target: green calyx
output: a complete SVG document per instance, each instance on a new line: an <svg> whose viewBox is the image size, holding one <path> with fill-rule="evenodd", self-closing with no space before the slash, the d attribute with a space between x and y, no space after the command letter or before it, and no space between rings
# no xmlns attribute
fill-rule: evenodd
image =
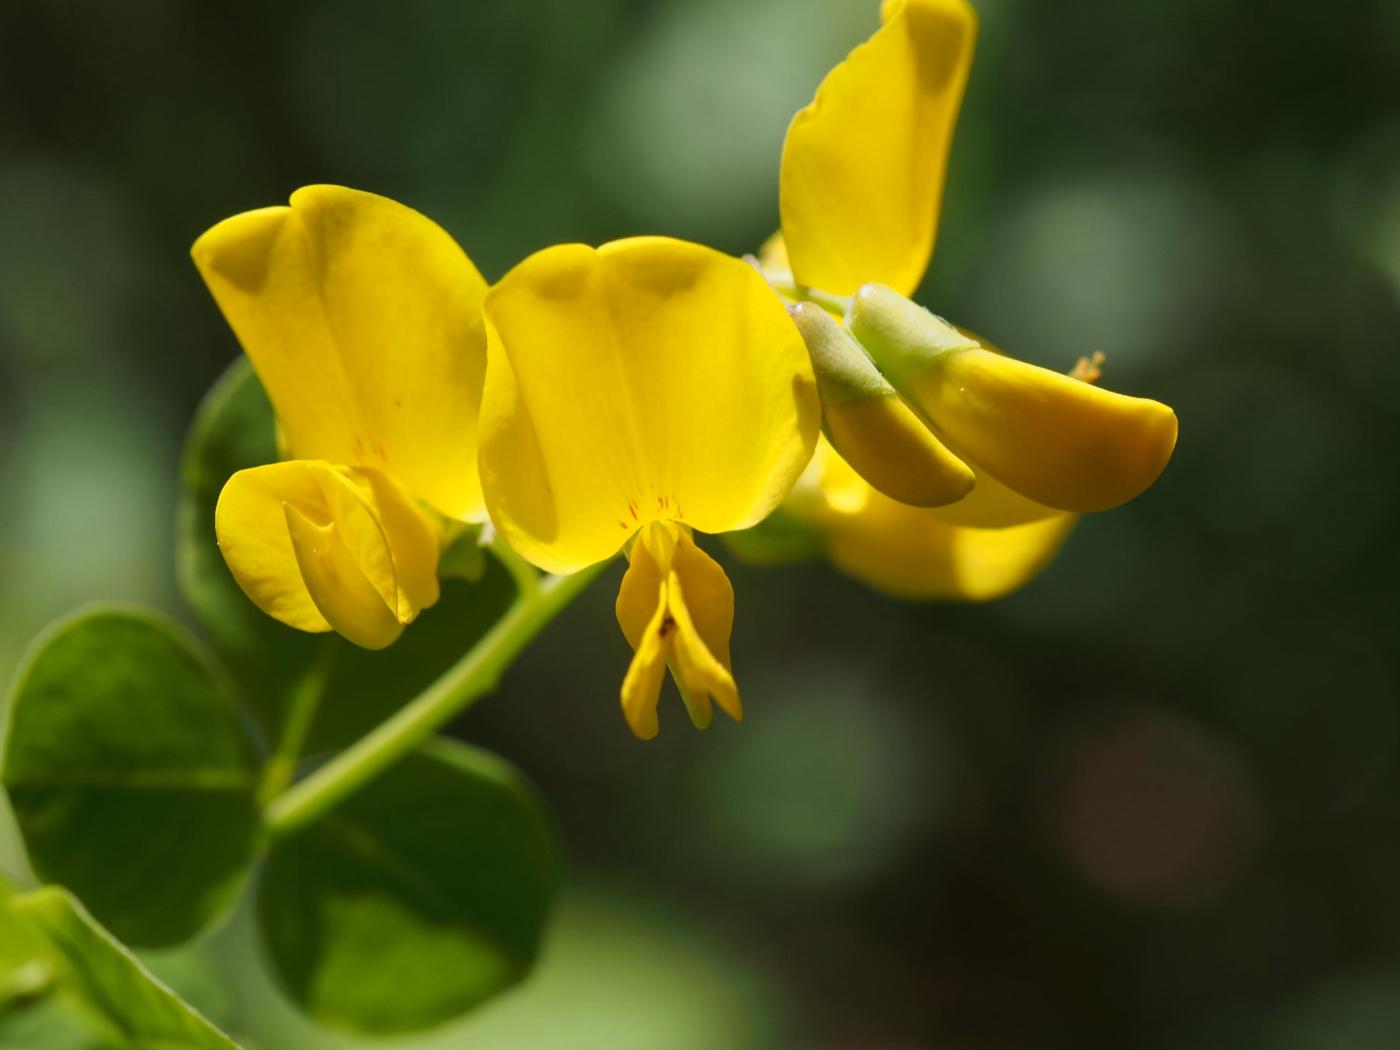
<svg viewBox="0 0 1400 1050"><path fill-rule="evenodd" d="M802 302L789 307L789 311L803 337L810 355L821 401L827 405L837 405L869 397L893 395L894 391L856 340L820 306L810 302Z"/></svg>
<svg viewBox="0 0 1400 1050"><path fill-rule="evenodd" d="M853 299L847 322L851 334L863 348L878 369L897 389L906 390L910 382L951 351L978 348L978 343L941 318L884 285L868 284L860 288Z"/></svg>

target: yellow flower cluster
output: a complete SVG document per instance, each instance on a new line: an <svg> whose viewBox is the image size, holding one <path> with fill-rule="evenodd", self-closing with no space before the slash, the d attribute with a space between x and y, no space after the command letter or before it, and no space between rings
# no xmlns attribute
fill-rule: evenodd
<svg viewBox="0 0 1400 1050"><path fill-rule="evenodd" d="M1020 585L1051 557L1078 513L1123 503L1155 480L1175 443L1175 418L1167 408L1012 360L908 301L931 256L950 141L970 62L976 22L964 0L886 0L881 28L831 72L788 131L781 166L781 231L757 266L699 245L658 237L552 247L530 256L490 287L461 249L431 220L384 197L328 185L298 189L288 205L241 214L212 227L192 248L195 262L262 381L278 417L284 462L240 472L227 482L216 512L218 543L239 585L266 613L302 631L336 631L365 648L387 647L438 594L437 557L462 522L489 522L517 554L550 573L570 573L625 552L630 562L617 599L617 618L636 655L622 685L622 711L638 737L656 734L658 697L668 666L696 726L708 725L713 702L737 720L742 710L728 655L735 599L725 574L692 538L754 527L781 504L822 531L833 562L878 587L905 595L985 599Z"/></svg>

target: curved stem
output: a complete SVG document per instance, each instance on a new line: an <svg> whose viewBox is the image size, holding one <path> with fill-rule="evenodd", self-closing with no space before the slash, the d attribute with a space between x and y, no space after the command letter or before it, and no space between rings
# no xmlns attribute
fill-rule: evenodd
<svg viewBox="0 0 1400 1050"><path fill-rule="evenodd" d="M312 822L413 749L493 687L521 650L609 564L604 562L571 575L546 577L520 593L508 611L463 657L430 686L383 723L269 804L264 815L265 828L275 839L292 833Z"/></svg>

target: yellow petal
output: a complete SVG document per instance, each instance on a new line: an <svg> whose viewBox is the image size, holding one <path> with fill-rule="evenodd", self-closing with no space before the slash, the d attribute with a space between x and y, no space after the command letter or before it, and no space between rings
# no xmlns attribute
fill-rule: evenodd
<svg viewBox="0 0 1400 1050"><path fill-rule="evenodd" d="M284 505L285 522L302 580L311 598L333 629L352 642L368 649L383 649L397 639L403 628L394 611L368 577L343 539L335 521L320 526L292 505Z"/></svg>
<svg viewBox="0 0 1400 1050"><path fill-rule="evenodd" d="M249 469L234 474L221 491L215 514L216 532L221 553L242 590L262 611L293 628L319 633L332 628L317 608L304 583L287 530L284 506L321 510L317 517L325 521L324 498L313 465L302 460Z"/></svg>
<svg viewBox="0 0 1400 1050"><path fill-rule="evenodd" d="M978 344L976 340L888 288L866 284L855 297L850 313L850 329L888 380L915 406L955 453L978 472L979 481L989 475L1026 499L1057 510L1080 513L1109 509L1136 497L1156 480L1172 454L1177 436L1177 418L1169 407L1153 400L1114 393L1076 378L1013 359Z"/></svg>
<svg viewBox="0 0 1400 1050"><path fill-rule="evenodd" d="M812 454L820 413L808 355L780 300L749 265L705 247L664 238L636 238L593 249L582 245L555 246L533 255L507 274L486 297L489 364L481 415L481 475L493 522L518 552L547 571L570 572L610 556L640 527L653 520L679 521L711 534L746 527L760 520L780 502Z"/></svg>
<svg viewBox="0 0 1400 1050"><path fill-rule="evenodd" d="M615 605L615 613L626 640L635 651L639 649L658 608L665 605L666 574L674 557L677 529L663 525L652 525L642 530L628 553L628 567L621 582Z"/></svg>
<svg viewBox="0 0 1400 1050"><path fill-rule="evenodd" d="M225 485L216 508L215 523L221 552L240 587L263 611L294 628L310 631L336 630L357 644L376 649L392 641L402 627L439 598L435 567L441 537L439 527L385 476L362 468L338 468L321 461L293 461L238 471Z"/></svg>
<svg viewBox="0 0 1400 1050"><path fill-rule="evenodd" d="M404 623L412 622L419 611L435 604L441 594L437 566L444 538L440 524L424 513L398 485L381 473L364 469L348 469L344 475L355 482L370 507L377 514L378 524L392 553L395 578L398 593L396 601L397 617Z"/></svg>
<svg viewBox="0 0 1400 1050"><path fill-rule="evenodd" d="M742 708L737 686L730 670L709 647L691 615L688 602L695 599L686 595L678 574L673 570L668 579L668 606L675 623L671 654L672 671L697 728L706 728L711 720L710 701L714 702L732 718L738 721L742 720Z"/></svg>
<svg viewBox="0 0 1400 1050"><path fill-rule="evenodd" d="M824 407L824 433L861 476L881 492L905 504L920 507L955 505L974 490L975 474L934 437L892 390L889 394Z"/></svg>
<svg viewBox="0 0 1400 1050"><path fill-rule="evenodd" d="M666 667L666 621L668 616L665 585L659 584L652 615L644 625L621 689L622 710L630 729L639 739L648 740L656 736L659 730L657 709Z"/></svg>
<svg viewBox="0 0 1400 1050"><path fill-rule="evenodd" d="M861 481L829 448L823 456L823 487L832 493L831 512L824 520L829 558L839 569L886 593L901 598L982 601L998 598L1026 584L1046 566L1062 544L1077 517L1065 513L1026 524L996 529L971 528L938 521L931 512L892 501Z"/></svg>
<svg viewBox="0 0 1400 1050"><path fill-rule="evenodd" d="M231 217L206 232L193 246L193 259L268 391L292 456L369 467L392 475L410 491L450 518L481 518L484 510L476 468L476 423L485 363L485 338L479 309L487 286L477 270L448 234L418 212L383 197L334 186L310 186L293 193L290 207L271 207Z"/></svg>
<svg viewBox="0 0 1400 1050"><path fill-rule="evenodd" d="M782 232L778 230L769 236L760 247L757 256L759 264L765 270L773 269L783 271L790 271L790 262Z"/></svg>
<svg viewBox="0 0 1400 1050"><path fill-rule="evenodd" d="M622 706L630 727L641 739L650 739L657 731L656 711L663 669L668 663L695 726L702 729L710 725L712 701L736 720L742 720L742 703L730 669L729 644L733 624L734 600L732 587L719 565L696 546L687 532L671 523L656 522L641 532L633 546L615 607L619 623L635 654L622 687Z"/></svg>
<svg viewBox="0 0 1400 1050"><path fill-rule="evenodd" d="M1137 496L1157 479L1172 454L1177 436L1177 420L1171 408L1153 400L1117 394L1079 380L982 349L952 351L911 384L911 397L948 437L975 462L1016 491L1040 503L1067 511L1088 512L1113 508Z"/></svg>
<svg viewBox="0 0 1400 1050"><path fill-rule="evenodd" d="M976 32L975 16L965 0L912 0L887 7L885 25L826 76L811 104L796 115L788 131L782 155L780 198L782 226L795 280L805 285L841 295L851 294L865 281L879 281L907 293L917 287L928 265L934 241L951 138L969 71Z"/></svg>

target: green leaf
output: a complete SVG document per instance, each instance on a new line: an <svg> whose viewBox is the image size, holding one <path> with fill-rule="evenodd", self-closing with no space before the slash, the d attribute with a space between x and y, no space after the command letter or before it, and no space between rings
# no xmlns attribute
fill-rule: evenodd
<svg viewBox="0 0 1400 1050"><path fill-rule="evenodd" d="M321 1023L352 1031L383 1034L413 1031L444 1023L518 982L532 966L558 883L558 853L552 824L521 774L501 758L440 738L404 760L310 829L274 846L259 890L258 921L276 971L292 998Z"/></svg>
<svg viewBox="0 0 1400 1050"><path fill-rule="evenodd" d="M26 657L8 702L8 729L0 769L32 867L43 880L68 886L124 941L149 946L177 943L192 937L228 905L242 883L255 850L260 818L255 803L257 772L244 729L229 695L183 628L147 611L112 608L83 612L59 623L35 641Z"/></svg>
<svg viewBox="0 0 1400 1050"><path fill-rule="evenodd" d="M115 1045L150 1050L237 1050L236 1045L159 981L137 959L94 920L70 894L55 886L12 897L8 905L13 914L43 935L59 972L63 991L77 999L116 1039Z"/></svg>
<svg viewBox="0 0 1400 1050"><path fill-rule="evenodd" d="M0 1017L4 1017L10 1010L40 997L48 988L53 980L53 969L43 941L31 928L10 910L9 903L13 896L13 890L0 875Z"/></svg>
<svg viewBox="0 0 1400 1050"><path fill-rule="evenodd" d="M86 1009L68 996L50 995L27 1005L21 1010L7 1014L0 1014L0 1050L126 1050L124 1043L117 1041L103 1024L96 1024Z"/></svg>
<svg viewBox="0 0 1400 1050"><path fill-rule="evenodd" d="M325 695L308 734L306 748L311 754L336 749L363 735L441 674L506 611L515 591L508 575L494 559L487 559L480 582L444 579L441 601L423 613L394 645L380 652L367 652L337 637L311 635L288 628L260 611L240 590L216 548L213 513L224 482L237 470L277 461L275 421L269 401L245 359L239 358L212 388L198 411L186 443L177 535L178 572L181 590L231 671L251 710L270 739L277 739L289 706L289 694L308 671L321 641L331 647ZM464 533L446 567L459 577L476 571L469 563L473 555Z"/></svg>

